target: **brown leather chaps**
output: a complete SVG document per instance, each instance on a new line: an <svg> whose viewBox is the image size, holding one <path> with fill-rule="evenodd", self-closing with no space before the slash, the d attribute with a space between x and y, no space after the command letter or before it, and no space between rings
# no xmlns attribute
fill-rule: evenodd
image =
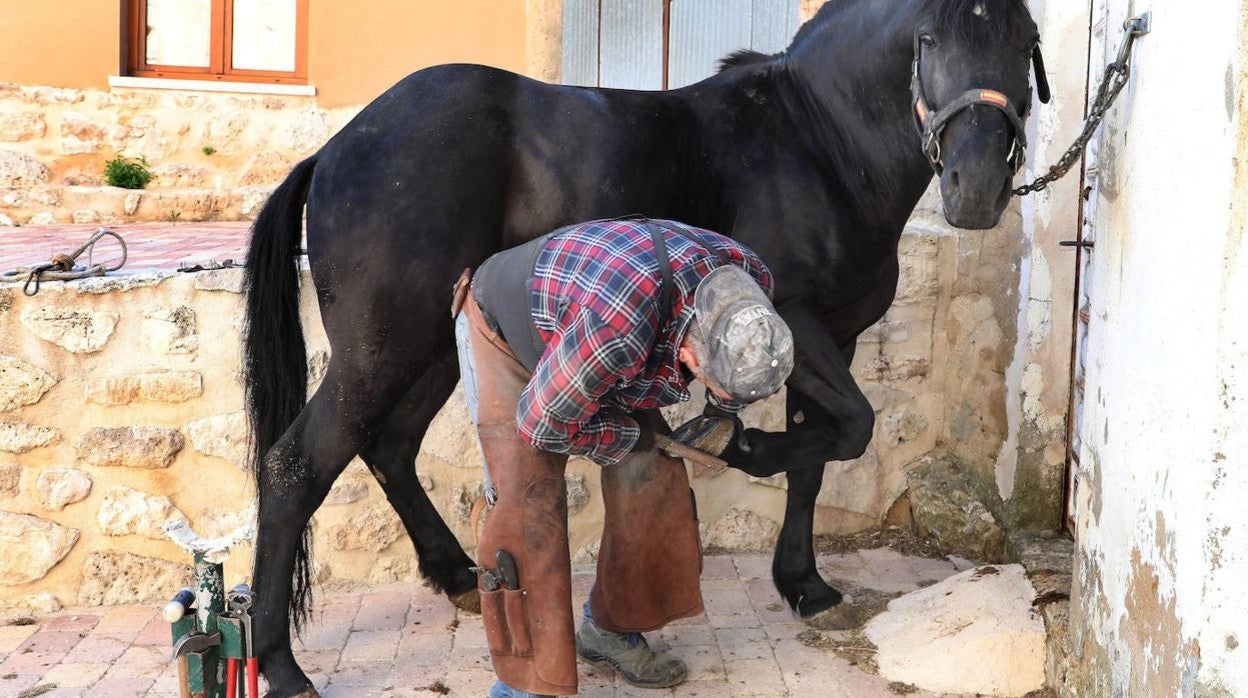
<svg viewBox="0 0 1248 698"><path fill-rule="evenodd" d="M497 677L513 688L539 694L572 695L578 692L564 474L567 456L537 450L519 437L515 420L518 398L532 376L502 339L488 326L471 296L464 304L475 371L478 403L478 431L485 461L497 492L497 502L486 520L477 553L479 567L495 569L497 550L507 550L516 561L519 589L481 590L482 613L490 652ZM601 469L601 481L605 510L596 581L591 597L591 612L598 625L619 632L655 630L678 618L699 615L703 610L699 584L701 551L691 492L683 462L653 448ZM666 424L656 410L642 415L649 428L666 431Z"/></svg>

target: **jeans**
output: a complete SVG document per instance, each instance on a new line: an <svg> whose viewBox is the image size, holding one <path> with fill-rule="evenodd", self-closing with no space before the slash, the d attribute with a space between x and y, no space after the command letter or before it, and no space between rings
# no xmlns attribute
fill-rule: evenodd
<svg viewBox="0 0 1248 698"><path fill-rule="evenodd" d="M471 349L471 341L466 314L461 310L455 318L455 333L461 376L467 405L474 428L478 423L478 395L475 364ZM484 479L483 491L488 504L495 505L497 493L490 476L488 464L483 459L482 463ZM466 301L470 303L476 302L470 294Z"/></svg>

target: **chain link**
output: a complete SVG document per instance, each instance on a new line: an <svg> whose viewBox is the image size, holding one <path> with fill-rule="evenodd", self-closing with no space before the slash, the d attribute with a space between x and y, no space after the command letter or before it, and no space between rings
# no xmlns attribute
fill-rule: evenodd
<svg viewBox="0 0 1248 698"><path fill-rule="evenodd" d="M1096 96L1091 106L1082 130L1080 134L1055 165L1049 168L1048 172L1031 182L1013 189L1013 195L1022 196L1047 189L1050 184L1065 176L1074 165L1080 161L1084 150L1106 114L1129 81L1131 48L1135 38L1141 33L1138 27L1128 26L1126 36L1117 60L1107 66Z"/></svg>

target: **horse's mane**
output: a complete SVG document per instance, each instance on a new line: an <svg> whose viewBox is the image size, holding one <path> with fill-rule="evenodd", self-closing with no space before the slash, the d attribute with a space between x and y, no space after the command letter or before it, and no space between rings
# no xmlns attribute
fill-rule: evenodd
<svg viewBox="0 0 1248 698"><path fill-rule="evenodd" d="M1007 35L1014 22L1031 17L1024 0L917 0L924 4L935 28L942 32L974 47L979 47L993 38ZM799 43L817 30L840 10L846 8L852 0L827 0L812 18L800 26L789 47ZM737 49L718 61L718 73L734 68L766 62L782 57L785 52L768 54L748 49ZM976 5L982 5L985 11L982 16L976 14Z"/></svg>
<svg viewBox="0 0 1248 698"><path fill-rule="evenodd" d="M766 62L776 58L779 54L768 54L750 49L739 49L732 52L717 62L717 73L733 68L748 65Z"/></svg>
<svg viewBox="0 0 1248 698"><path fill-rule="evenodd" d="M982 46L988 42L1011 34L1011 28L1019 22L1029 20L1030 14L1024 0L926 0L934 27L938 30L973 48ZM981 13L977 15L977 6Z"/></svg>

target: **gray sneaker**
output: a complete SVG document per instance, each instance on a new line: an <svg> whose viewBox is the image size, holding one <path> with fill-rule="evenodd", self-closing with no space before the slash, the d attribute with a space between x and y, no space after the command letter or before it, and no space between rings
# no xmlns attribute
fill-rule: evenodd
<svg viewBox="0 0 1248 698"><path fill-rule="evenodd" d="M649 647L643 635L637 634L616 633L601 628L591 620L585 619L576 635L576 648L578 656L591 663L607 665L619 672L627 683L642 688L668 688L684 682L689 671L683 660L670 654L653 652Z"/></svg>

